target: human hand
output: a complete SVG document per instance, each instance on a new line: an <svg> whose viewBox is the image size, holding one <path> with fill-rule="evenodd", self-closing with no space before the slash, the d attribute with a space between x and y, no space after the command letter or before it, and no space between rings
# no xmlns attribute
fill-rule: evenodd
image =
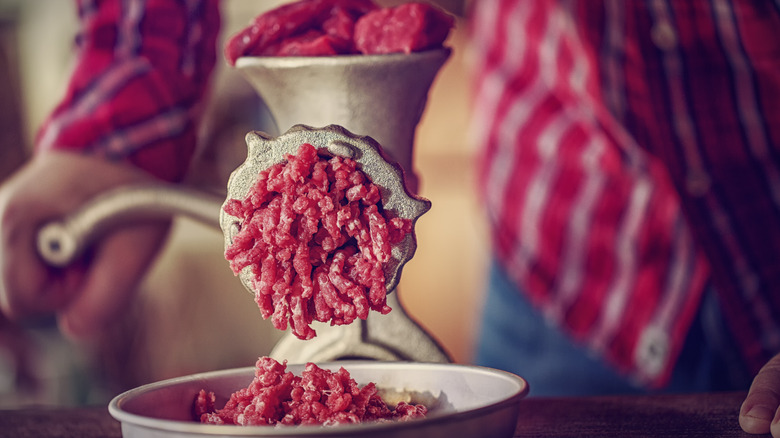
<svg viewBox="0 0 780 438"><path fill-rule="evenodd" d="M771 359L759 372L754 379L747 396L740 409L739 421L740 425L745 432L753 434L763 434L770 433L775 438L780 438L780 381L780 353Z"/></svg>
<svg viewBox="0 0 780 438"><path fill-rule="evenodd" d="M37 231L45 222L63 217L100 193L123 185L156 181L153 177L127 165L111 163L99 158L64 152L47 152L36 156L0 187L0 310L13 320L56 313L61 330L72 338L88 338L99 333L101 329L124 310L164 241L169 227L169 221L130 225L105 235L78 261L64 268L54 268L43 263L36 250Z"/></svg>

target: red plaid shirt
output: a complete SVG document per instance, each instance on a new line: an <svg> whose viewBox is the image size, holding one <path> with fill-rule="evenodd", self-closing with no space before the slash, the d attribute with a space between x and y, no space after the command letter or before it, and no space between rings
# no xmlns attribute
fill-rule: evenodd
<svg viewBox="0 0 780 438"><path fill-rule="evenodd" d="M82 151L112 160L126 160L164 180L178 181L184 176L196 143L196 123L199 117L210 74L216 61L216 44L220 23L217 0L78 0L81 29L77 39L78 59L64 98L45 122L36 139L37 150L61 149Z"/></svg>
<svg viewBox="0 0 780 438"><path fill-rule="evenodd" d="M482 146L479 181L498 259L547 317L623 371L650 385L662 385L668 378L707 284L714 286L731 330L753 372L780 348L780 40L780 4L768 1L676 0L480 0L474 3L473 37L475 64L475 138Z"/></svg>

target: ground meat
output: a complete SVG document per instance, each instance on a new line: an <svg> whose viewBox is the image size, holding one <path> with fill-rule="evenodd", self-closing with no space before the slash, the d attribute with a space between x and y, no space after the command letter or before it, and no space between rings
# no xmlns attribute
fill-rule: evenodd
<svg viewBox="0 0 780 438"><path fill-rule="evenodd" d="M357 318L366 319L370 309L385 314L391 310L387 305L384 266L390 259L392 245L402 240L412 229L412 220L393 217L383 209L379 190L350 158L320 156L312 144L302 144L295 155L288 155L286 162L274 165L260 173L254 186L244 200L230 199L225 206L225 212L239 219L242 227L224 253L236 275L246 267L253 269L252 288L263 319L271 318L275 327L284 331L290 324L293 334L302 339L310 339L316 335L310 324L315 320L336 325L350 324Z"/></svg>
<svg viewBox="0 0 780 438"><path fill-rule="evenodd" d="M454 23L453 18L435 7L422 3L411 3L392 8L380 8L370 0L300 0L272 10L258 16L247 27L228 39L225 49L225 57L232 66L240 56L322 56L348 54L376 54L419 51L438 47L442 45Z"/></svg>
<svg viewBox="0 0 780 438"><path fill-rule="evenodd" d="M333 425L371 421L404 420L424 417L428 411L424 405L414 405L401 402L392 410L381 398L374 383L360 387L343 367L334 372L320 368L312 363L308 363L300 377L286 371L286 365L266 356L257 361L254 379L248 387L233 393L223 409L214 410L214 394L202 389L195 399L195 413L202 423L245 425Z"/></svg>
<svg viewBox="0 0 780 438"><path fill-rule="evenodd" d="M453 18L431 5L420 3L406 3L393 8L385 8L372 11L361 17L355 25L354 35L355 47L359 52L368 54L408 53L440 47L448 35L453 25Z"/></svg>

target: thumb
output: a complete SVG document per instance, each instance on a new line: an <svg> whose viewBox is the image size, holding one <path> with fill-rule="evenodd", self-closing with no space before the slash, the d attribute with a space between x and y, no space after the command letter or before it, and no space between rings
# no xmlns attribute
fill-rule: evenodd
<svg viewBox="0 0 780 438"><path fill-rule="evenodd" d="M740 409L739 420L740 425L745 432L753 434L766 434L771 432L773 437L780 438L780 413L777 409L780 405L780 354L773 357L759 372L754 379L747 396Z"/></svg>

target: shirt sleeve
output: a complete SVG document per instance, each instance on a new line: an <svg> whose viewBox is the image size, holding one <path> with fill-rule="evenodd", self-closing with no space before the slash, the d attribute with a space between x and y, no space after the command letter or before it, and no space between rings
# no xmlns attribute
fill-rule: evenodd
<svg viewBox="0 0 780 438"><path fill-rule="evenodd" d="M220 22L217 0L77 0L81 28L76 40L77 60L63 99L45 121L36 138L36 151L67 150L103 157L108 160L128 162L164 180L177 182L183 178L195 149L197 124L202 111L202 103L217 56L216 45Z"/></svg>

